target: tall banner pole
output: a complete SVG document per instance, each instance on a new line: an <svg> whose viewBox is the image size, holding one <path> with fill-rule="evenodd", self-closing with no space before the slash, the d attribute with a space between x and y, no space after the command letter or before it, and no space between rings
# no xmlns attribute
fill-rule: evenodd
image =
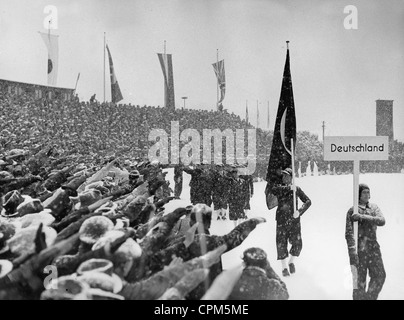
<svg viewBox="0 0 404 320"><path fill-rule="evenodd" d="M218 111L219 101L219 79L217 79L217 109ZM216 66L218 67L219 56L219 52L217 48L217 64Z"/></svg>
<svg viewBox="0 0 404 320"><path fill-rule="evenodd" d="M360 164L360 160L354 160L354 165L353 186L353 213L356 214L358 213L359 191L359 178ZM355 246L357 250L358 239L358 221L354 222L354 232Z"/></svg>
<svg viewBox="0 0 404 320"><path fill-rule="evenodd" d="M105 55L106 39L106 34L104 31L104 42L103 49L104 53L103 68L103 98L104 104L106 100L105 97Z"/></svg>
<svg viewBox="0 0 404 320"><path fill-rule="evenodd" d="M296 204L296 193L295 174L295 158L294 145L294 141L295 140L291 139L291 145L292 163L292 177L293 203L293 207L294 217L297 218L295 215L296 209L297 211Z"/></svg>

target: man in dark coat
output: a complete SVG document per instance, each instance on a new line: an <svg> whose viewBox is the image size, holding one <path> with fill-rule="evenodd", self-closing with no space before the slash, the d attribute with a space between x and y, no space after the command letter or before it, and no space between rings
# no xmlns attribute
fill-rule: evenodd
<svg viewBox="0 0 404 320"><path fill-rule="evenodd" d="M241 179L238 175L238 169L234 166L231 171L231 178L229 182L229 219L233 221L236 227L239 221L239 220L246 219L245 211L244 210L247 198L246 199L247 180Z"/></svg>
<svg viewBox="0 0 404 320"><path fill-rule="evenodd" d="M192 204L195 205L199 203L203 203L209 206L212 204L211 193L211 177L209 172L209 168L206 167L206 165L199 165L195 168L189 167L183 167L185 172L191 175L190 188L190 199Z"/></svg>
<svg viewBox="0 0 404 320"><path fill-rule="evenodd" d="M354 273L357 273L357 280L356 287L354 283L353 300L377 300L378 296L381 291L385 281L386 276L379 244L378 245L376 234L377 226L385 226L385 219L381 211L377 205L369 202L370 196L370 190L368 186L364 184L359 184L359 197L358 214L353 214L353 206L349 209L346 219L346 230L345 235L348 247L350 263L353 268ZM358 243L356 243L353 230L353 223L358 221ZM366 292L367 272L369 271L370 281Z"/></svg>
<svg viewBox="0 0 404 320"><path fill-rule="evenodd" d="M183 181L183 169L181 165L179 164L174 167L174 180L175 182L174 195L176 199L180 199L181 193L182 193Z"/></svg>
<svg viewBox="0 0 404 320"><path fill-rule="evenodd" d="M276 184L271 187L271 192L278 198L278 207L276 213L277 229L276 236L278 260L281 260L282 264L282 272L283 276L288 276L296 271L294 259L299 256L302 249L302 242L300 218L311 205L311 201L300 187L296 186L296 209L298 206L298 197L303 203L302 207L294 212L293 198L292 173L292 169L288 168L282 171L282 184ZM288 270L286 261L289 255L288 250L288 242L290 242L292 246L290 250L289 270Z"/></svg>
<svg viewBox="0 0 404 320"><path fill-rule="evenodd" d="M243 187L242 197L244 198L244 210L245 214L244 218L248 220L248 213L251 209L250 204L250 200L252 197L254 193L253 177L250 175L240 175L240 178L244 180Z"/></svg>
<svg viewBox="0 0 404 320"><path fill-rule="evenodd" d="M289 296L285 283L283 282L271 267L268 260L265 251L259 248L249 248L243 252L243 259L245 267L240 278L234 288L228 299L231 300L287 300Z"/></svg>
<svg viewBox="0 0 404 320"><path fill-rule="evenodd" d="M212 181L212 199L214 207L214 212L215 210L217 216L217 220L226 220L227 218L226 214L228 203L229 182L229 178L226 176L227 172L225 170L223 165L217 165L213 172Z"/></svg>

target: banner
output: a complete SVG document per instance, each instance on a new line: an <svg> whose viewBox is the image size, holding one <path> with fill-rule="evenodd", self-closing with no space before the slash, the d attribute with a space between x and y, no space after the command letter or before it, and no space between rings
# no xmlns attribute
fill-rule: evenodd
<svg viewBox="0 0 404 320"><path fill-rule="evenodd" d="M174 87L173 74L172 59L172 55L170 54L164 54L158 53L158 57L162 68L164 79L164 103L165 107L173 109L175 108L175 100Z"/></svg>
<svg viewBox="0 0 404 320"><path fill-rule="evenodd" d="M116 103L122 100L123 98L117 79L115 73L112 58L107 44L106 46L107 50L109 59L110 70L111 88L111 101L114 103Z"/></svg>
<svg viewBox="0 0 404 320"><path fill-rule="evenodd" d="M218 105L224 100L225 96L226 85L225 82L225 75L224 60L221 60L213 64L213 67L217 78L218 84L221 94L220 100L218 101Z"/></svg>
<svg viewBox="0 0 404 320"><path fill-rule="evenodd" d="M295 110L291 75L290 70L290 65L289 50L288 48L283 77L281 92L276 119L271 151L268 166L266 179L267 183L266 189L265 191L268 209L271 209L277 206L277 199L271 192L271 185L282 183L282 176L281 171L288 167L292 168L291 138L296 146L296 125Z"/></svg>
<svg viewBox="0 0 404 320"><path fill-rule="evenodd" d="M58 46L58 35L52 35L49 33L45 33L39 32L48 50L47 71L47 84L49 85L56 86L57 84L58 62L58 57L59 53Z"/></svg>

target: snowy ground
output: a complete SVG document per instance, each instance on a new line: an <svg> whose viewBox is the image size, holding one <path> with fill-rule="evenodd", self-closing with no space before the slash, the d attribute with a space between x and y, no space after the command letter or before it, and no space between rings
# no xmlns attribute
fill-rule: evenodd
<svg viewBox="0 0 404 320"><path fill-rule="evenodd" d="M351 299L352 283L346 244L344 235L346 213L353 201L352 189L353 181L352 175L341 175L339 176L310 176L297 179L297 183L312 200L312 205L301 219L302 227L303 249L301 255L296 261L297 273L289 278L283 278L288 288L290 299ZM387 278L379 299L387 299L404 300L404 211L401 205L404 187L404 174L360 174L360 182L367 183L371 190L371 202L378 204L386 219L386 226L378 228L377 234L383 257ZM281 264L276 260L275 223L275 209L267 210L264 192L266 182L259 182L254 184L255 189L254 196L251 200L251 209L250 217L260 216L265 218L267 222L258 226L241 246L223 255L223 265L226 269L240 263L243 251L251 246L260 247L267 252L270 263L277 273L281 275ZM176 207L189 204L189 182L190 176L184 173L184 181L181 199L170 202L166 207L168 211ZM214 214L211 233L221 235L230 232L234 226L231 221L217 221ZM173 174L172 168L168 173L167 177L171 182L170 186L174 189Z"/></svg>

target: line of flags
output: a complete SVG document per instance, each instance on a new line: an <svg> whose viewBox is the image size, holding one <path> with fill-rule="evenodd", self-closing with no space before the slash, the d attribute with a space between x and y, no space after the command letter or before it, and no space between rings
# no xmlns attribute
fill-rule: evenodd
<svg viewBox="0 0 404 320"><path fill-rule="evenodd" d="M266 180L267 184L265 191L267 206L269 210L277 206L277 198L271 192L271 187L275 184L280 184L282 181L282 175L281 171L287 168L292 168L292 147L291 142L293 138L293 145L296 146L296 121L294 100L290 67L290 60L289 49L288 47L287 52L280 97L277 113L270 156L268 164Z"/></svg>
<svg viewBox="0 0 404 320"><path fill-rule="evenodd" d="M164 107L175 109L175 99L173 73L172 54L158 53L158 58L162 69L164 80ZM48 85L57 86L58 61L59 56L58 41L58 35L54 35L47 33L39 32L48 50L47 72L48 80ZM220 97L217 102L217 108L223 102L226 92L226 85L224 59L223 59L212 64L217 80L217 84L220 91ZM108 53L111 84L111 102L116 103L123 99L122 93L118 82L116 76L112 58L108 45L106 45L104 49L106 49ZM259 115L258 104L257 107L257 128L259 125ZM246 105L246 121L249 122L248 115L248 105ZM269 105L268 108L268 113L267 126L269 129ZM80 74L79 74L76 83L76 88Z"/></svg>

